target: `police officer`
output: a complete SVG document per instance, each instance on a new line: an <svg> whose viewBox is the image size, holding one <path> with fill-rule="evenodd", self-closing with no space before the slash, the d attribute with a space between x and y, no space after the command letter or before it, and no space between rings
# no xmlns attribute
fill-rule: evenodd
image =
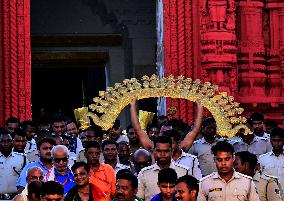
<svg viewBox="0 0 284 201"><path fill-rule="evenodd" d="M272 147L271 148L270 142L268 138L258 136L254 133L252 134L246 135L242 132L240 132L240 140L232 143L234 148L235 152L247 151L258 156L262 154L264 154L270 151L271 151ZM253 127L252 122L251 120L248 120L247 125L252 128Z"/></svg>
<svg viewBox="0 0 284 201"><path fill-rule="evenodd" d="M14 152L12 150L13 147L11 134L7 132L3 131L0 136L0 200L10 200L14 198L17 194L16 182L20 175L21 171L27 162L28 162L25 155L20 153Z"/></svg>
<svg viewBox="0 0 284 201"><path fill-rule="evenodd" d="M216 167L213 159L214 157L211 151L212 146L216 144L219 140L216 136L216 123L214 119L212 118L207 118L203 120L202 125L202 130L203 138L200 139L195 141L189 151L189 155L190 154L197 156L200 166L201 172L203 176L206 176L210 174L214 171L216 171Z"/></svg>
<svg viewBox="0 0 284 201"><path fill-rule="evenodd" d="M156 163L148 167L143 168L138 175L139 184L138 187L138 191L137 196L145 200L145 201L149 201L153 196L160 192L160 190L157 184L158 180L158 176L159 170L166 168L171 168L175 170L179 178L180 177L188 174L188 168L179 164L174 163L172 159L172 142L170 138L165 136L158 136L155 141L154 144L154 155L156 162Z"/></svg>
<svg viewBox="0 0 284 201"><path fill-rule="evenodd" d="M272 147L272 151L267 153L260 156L259 157L259 161L261 168L262 172L266 174L272 175L278 178L282 189L283 189L284 185L284 148L283 150L284 144L284 129L280 128L275 128L271 130L270 140Z"/></svg>
<svg viewBox="0 0 284 201"><path fill-rule="evenodd" d="M233 146L229 143L225 141L221 141L212 147L212 151L214 155L214 160L216 164L217 171L201 179L199 185L199 195L200 201L207 201L205 200L216 201L259 201L259 198L256 192L256 188L254 183L251 177L242 174L237 172L233 168L233 163L235 158L234 154L234 150Z"/></svg>
<svg viewBox="0 0 284 201"><path fill-rule="evenodd" d="M256 172L257 162L257 156L247 151L242 151L244 152L237 152L235 155L235 160L234 164L235 170L241 173L252 177L257 189L258 194L260 199L260 201L281 201L280 190L277 178L269 175L263 174L259 173L261 172Z"/></svg>

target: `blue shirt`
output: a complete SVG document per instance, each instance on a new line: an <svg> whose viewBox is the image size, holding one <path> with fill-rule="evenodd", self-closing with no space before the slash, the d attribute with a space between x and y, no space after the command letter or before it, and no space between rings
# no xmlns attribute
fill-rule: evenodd
<svg viewBox="0 0 284 201"><path fill-rule="evenodd" d="M160 193L158 194L156 194L153 198L152 197L150 201L163 201L162 194ZM175 196L174 194L172 201L177 201L176 197Z"/></svg>
<svg viewBox="0 0 284 201"><path fill-rule="evenodd" d="M47 169L41 161L38 161L34 162L26 164L26 165L23 169L20 174L20 176L16 183L16 187L17 186L25 187L27 183L26 182L27 171L31 168L33 167L37 167L41 168L43 172L43 176L45 176L48 170Z"/></svg>
<svg viewBox="0 0 284 201"><path fill-rule="evenodd" d="M54 181L55 181L59 182L64 188L64 195L66 195L69 190L75 185L74 178L74 177L70 169L67 169L66 173L64 174L66 175L60 175L55 169L54 172L54 176L55 174Z"/></svg>

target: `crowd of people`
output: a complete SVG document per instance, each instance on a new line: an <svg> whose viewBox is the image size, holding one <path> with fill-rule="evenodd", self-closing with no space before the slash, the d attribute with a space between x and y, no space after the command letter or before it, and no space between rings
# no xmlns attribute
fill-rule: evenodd
<svg viewBox="0 0 284 201"><path fill-rule="evenodd" d="M8 118L5 128L0 129L0 200L31 201L110 201L170 201L174 200L185 201L221 201L281 201L284 197L283 191L284 183L284 130L271 121L264 127L264 115L256 111L248 117L247 126L251 128L253 134L245 135L241 129L237 136L230 138L224 138L216 134L216 122L212 117L203 117L203 108L198 102L196 106L197 115L193 124L189 125L177 119L169 119L165 116L159 116L144 131L141 127L137 116L136 101L132 100L130 109L131 123L123 132L118 119L114 124L113 128L108 131L103 131L99 126L92 124L85 130L79 130L76 121L58 114L51 117L45 116L35 121L28 120L21 122L15 117Z"/></svg>

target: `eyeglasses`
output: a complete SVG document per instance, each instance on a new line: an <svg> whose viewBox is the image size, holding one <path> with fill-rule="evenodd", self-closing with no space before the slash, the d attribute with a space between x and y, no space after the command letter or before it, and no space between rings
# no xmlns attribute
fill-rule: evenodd
<svg viewBox="0 0 284 201"><path fill-rule="evenodd" d="M39 176L29 176L30 180L39 181L43 181L44 179L44 177L42 176L37 177Z"/></svg>
<svg viewBox="0 0 284 201"><path fill-rule="evenodd" d="M53 159L55 163L59 163L61 162L59 161L66 162L68 161L68 157L63 157L65 158L55 158Z"/></svg>
<svg viewBox="0 0 284 201"><path fill-rule="evenodd" d="M79 176L83 177L87 176L87 173L74 173L74 177L77 178Z"/></svg>

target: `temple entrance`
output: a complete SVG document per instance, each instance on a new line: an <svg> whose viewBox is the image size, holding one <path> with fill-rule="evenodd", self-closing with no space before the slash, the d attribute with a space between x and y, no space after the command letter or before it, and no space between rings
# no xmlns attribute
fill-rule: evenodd
<svg viewBox="0 0 284 201"><path fill-rule="evenodd" d="M56 65L40 67L36 65L32 67L32 104L33 117L37 119L40 115L40 110L44 109L49 114L62 113L69 117L73 117L73 110L84 105L91 104L92 98L96 96L99 90L105 89L106 85L105 69L103 65L87 66L89 65L74 65L58 64Z"/></svg>

